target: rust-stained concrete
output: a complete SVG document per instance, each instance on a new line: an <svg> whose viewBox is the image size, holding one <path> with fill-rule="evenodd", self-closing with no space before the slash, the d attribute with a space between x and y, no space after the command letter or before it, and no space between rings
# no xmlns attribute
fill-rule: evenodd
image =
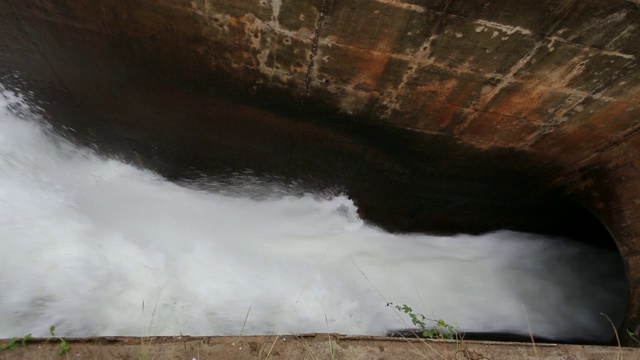
<svg viewBox="0 0 640 360"><path fill-rule="evenodd" d="M105 151L124 155L173 178L247 168L263 173L348 189L365 216L391 229L405 231L484 231L502 227L584 237L601 235L573 200L595 214L612 234L624 259L629 280L630 307L624 328L640 333L640 3L624 0L149 0L0 0L0 77L5 84L31 92L54 124L80 142L95 143Z"/></svg>
<svg viewBox="0 0 640 360"><path fill-rule="evenodd" d="M72 359L138 359L149 360L174 359L195 360L214 359L260 360L273 359L363 360L408 359L477 360L500 359L565 360L610 359L631 360L640 359L640 349L627 348L545 344L505 343L466 341L440 341L413 339L344 336L331 334L228 337L198 337L108 338L66 339L71 348L67 356ZM58 355L59 341L55 340L38 339L14 350L0 351L0 360L20 359L64 359L66 355Z"/></svg>

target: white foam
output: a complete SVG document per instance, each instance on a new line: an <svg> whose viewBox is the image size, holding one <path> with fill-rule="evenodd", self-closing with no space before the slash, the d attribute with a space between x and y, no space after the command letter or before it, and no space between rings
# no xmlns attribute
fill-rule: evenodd
<svg viewBox="0 0 640 360"><path fill-rule="evenodd" d="M52 134L18 96L3 89L0 99L0 243L4 254L0 267L0 337L47 334L52 324L62 336L121 335L238 335L251 306L243 334L326 332L380 335L391 329L408 327L385 303L407 304L427 316L443 319L466 331L510 331L528 333L528 323L535 334L550 337L606 338L613 333L600 311L619 321L624 314L625 282L610 265L615 254L568 241L507 231L478 236L444 237L390 234L362 222L352 201L345 195L330 197L284 195L255 199L197 190L171 183L154 174L114 160L103 159Z"/></svg>

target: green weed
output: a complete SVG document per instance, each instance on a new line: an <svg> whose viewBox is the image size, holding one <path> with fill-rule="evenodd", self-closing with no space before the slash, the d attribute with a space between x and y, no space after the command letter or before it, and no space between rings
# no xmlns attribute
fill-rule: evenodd
<svg viewBox="0 0 640 360"><path fill-rule="evenodd" d="M0 346L0 350L14 350L20 346L25 347L27 344L27 342L34 339L31 334L27 334L22 338L13 338L4 345ZM59 349L58 351L59 355L63 355L68 353L71 349L71 347L65 340L60 337L57 337L60 341ZM55 326L51 326L49 329L51 336L56 337L55 333Z"/></svg>
<svg viewBox="0 0 640 360"><path fill-rule="evenodd" d="M640 345L640 341L631 330L627 329L627 334L631 340L632 339L636 344L636 345Z"/></svg>
<svg viewBox="0 0 640 360"><path fill-rule="evenodd" d="M27 342L28 341L34 339L31 335L32 334L28 334L21 338L13 338L10 340L5 344L0 347L0 350L13 350L20 346L25 347Z"/></svg>
<svg viewBox="0 0 640 360"><path fill-rule="evenodd" d="M58 353L61 355L67 354L71 349L71 347L63 338L55 336L55 326L51 326L49 330L52 337L57 337L60 341Z"/></svg>
<svg viewBox="0 0 640 360"><path fill-rule="evenodd" d="M455 328L441 319L436 320L428 318L421 314L415 313L411 307L405 304L401 305L395 305L390 302L385 305L393 308L408 315L414 325L420 328L423 337L431 339L458 339L458 334ZM428 322L434 325L429 326Z"/></svg>

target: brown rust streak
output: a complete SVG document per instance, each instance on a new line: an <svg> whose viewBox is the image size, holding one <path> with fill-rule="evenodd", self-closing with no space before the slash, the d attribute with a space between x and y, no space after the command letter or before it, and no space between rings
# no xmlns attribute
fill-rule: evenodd
<svg viewBox="0 0 640 360"><path fill-rule="evenodd" d="M235 44L241 44L245 43L245 38L246 38L249 25L246 19L241 19L230 17L228 25L235 30L230 31L230 35L233 39ZM239 59L243 63L245 63L241 65L247 66L245 62L248 58L252 58L252 62L251 67L257 68L259 63L255 57L245 50L247 49L241 46L237 46L229 50L233 53L232 59ZM232 67L238 67L238 65L231 63Z"/></svg>
<svg viewBox="0 0 640 360"><path fill-rule="evenodd" d="M474 117L480 117L483 112L487 112L512 116L528 123L527 129L532 132L525 134L519 134L519 138L522 142L517 143L511 142L515 145L520 146L527 143L531 138L537 134L543 118L536 118L533 113L537 110L540 104L544 104L544 100L548 95L548 89L546 89L534 86L530 91L518 91L503 97L498 98L494 98L490 106L484 109L484 111L476 113Z"/></svg>
<svg viewBox="0 0 640 360"><path fill-rule="evenodd" d="M618 136L609 136L605 134L618 133L618 129L607 128L613 120L624 116L629 106L627 102L613 102L586 121L578 122L567 122L541 138L532 146L531 150L545 157L562 163L568 171L573 171L588 165L620 145L637 134L640 129L640 123L624 129ZM574 155L571 159L568 155Z"/></svg>
<svg viewBox="0 0 640 360"><path fill-rule="evenodd" d="M355 78L351 81L351 85L356 86L366 85L368 89L372 90L377 88L377 82L383 73L391 55L391 42L387 41L380 44L380 48L384 50L372 56L366 57L359 56L358 50L352 49L349 52L349 60L358 59L365 59L356 63L357 74Z"/></svg>
<svg viewBox="0 0 640 360"><path fill-rule="evenodd" d="M514 147L523 141L527 133L531 133L534 125L525 121L519 117L480 111L475 116L479 120L470 124L464 131L457 135L457 138L462 139L467 143L471 144L479 148L487 149L497 147Z"/></svg>
<svg viewBox="0 0 640 360"><path fill-rule="evenodd" d="M526 55L513 65L509 71L494 88L481 99L476 108L480 110L486 108L494 97L506 87L513 82L515 74L523 68L531 59L543 45L542 41L537 43ZM472 115L454 131L457 134L462 132L472 122L476 120L479 113L474 114L476 115Z"/></svg>
<svg viewBox="0 0 640 360"><path fill-rule="evenodd" d="M589 126L593 127L596 131L605 134L609 134L613 133L619 136L604 137L609 140L606 144L596 148L585 157L572 166L574 168L580 168L603 154L608 152L620 145L630 138L636 136L640 130L640 123L627 128L619 133L617 131L617 129L607 129L614 119L622 117L627 111L629 105L624 102L613 102L604 110L599 112L585 123L568 125L571 129L575 129L579 126L582 128Z"/></svg>
<svg viewBox="0 0 640 360"><path fill-rule="evenodd" d="M448 126L452 123L454 115L457 109L464 108L460 104L465 100L466 100L473 90L478 84L472 82L466 85L463 90L460 91L457 97L454 98L449 104L445 105L443 111L438 115L440 116L436 119L436 125L440 128L444 128Z"/></svg>
<svg viewBox="0 0 640 360"><path fill-rule="evenodd" d="M406 55L394 53L384 53L380 51L374 50L353 45L338 43L324 38L319 41L323 45L348 49L356 49L364 52L368 52L375 56L383 55L393 59L405 60L413 66L418 66L407 72L405 76L409 75L413 76L418 67L429 65L462 77L465 75L479 75L486 79L504 78L500 74L485 72L479 72L471 71L465 68L450 68L444 65L433 62L428 59L416 60L428 55L426 53L418 52L414 55ZM514 84L523 84L535 86L546 89L555 91L566 94L571 94L589 97L594 95L584 91L569 89L565 87L558 87L553 84L548 85L534 81L525 81L515 78L509 83ZM609 102L618 101L622 101L612 97L598 95L598 99ZM406 87L406 83L411 78L407 78L400 86ZM630 100L629 104L635 103Z"/></svg>
<svg viewBox="0 0 640 360"><path fill-rule="evenodd" d="M407 60L410 66L404 75L402 80L395 91L394 91L385 98L391 98L391 102L385 99L385 104L388 110L384 113L383 118L387 118L391 116L392 111L397 108L396 103L398 99L405 91L408 82L414 78L419 67L434 63L430 58L433 41L437 38L437 34L442 30L444 17L440 16L431 29L428 40L424 42L420 48L413 56L407 57ZM449 6L450 0L447 1L444 11L446 12Z"/></svg>

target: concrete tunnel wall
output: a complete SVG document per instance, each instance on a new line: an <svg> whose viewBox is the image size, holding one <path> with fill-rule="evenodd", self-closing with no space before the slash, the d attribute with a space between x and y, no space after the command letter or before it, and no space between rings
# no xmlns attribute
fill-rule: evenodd
<svg viewBox="0 0 640 360"><path fill-rule="evenodd" d="M616 0L515 1L511 0L91 0L0 0L0 76L4 84L30 92L60 131L73 134L76 141L90 143L134 159L172 178L188 177L183 168L213 173L223 168L244 167L292 178L314 174L307 181L336 182L352 190L369 216L393 229L449 231L461 227L475 233L501 227L544 232L559 227L578 236L591 232L589 226L562 216L576 210L572 200L593 212L609 229L624 259L630 287L630 302L625 327L640 335L640 71L640 5L636 1ZM423 204L436 204L438 212Z"/></svg>

